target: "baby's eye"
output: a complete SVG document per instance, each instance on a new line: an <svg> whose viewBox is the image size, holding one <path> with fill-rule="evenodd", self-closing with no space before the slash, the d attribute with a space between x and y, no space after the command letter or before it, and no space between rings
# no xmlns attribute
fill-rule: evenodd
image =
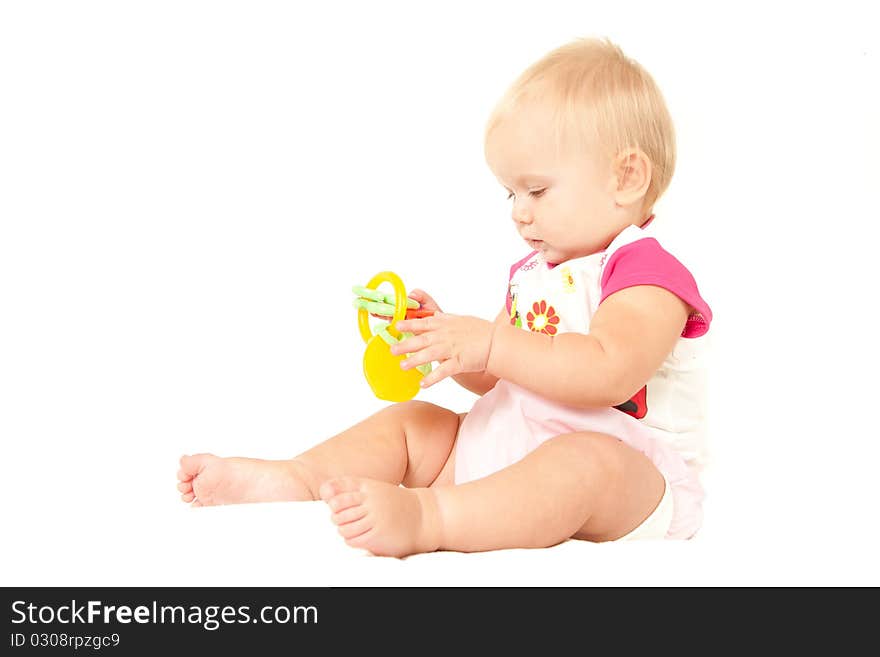
<svg viewBox="0 0 880 657"><path fill-rule="evenodd" d="M542 196L546 191L546 187L538 190L533 190L528 193L532 196L536 198ZM515 195L513 192L509 192L507 199L509 200L513 199Z"/></svg>

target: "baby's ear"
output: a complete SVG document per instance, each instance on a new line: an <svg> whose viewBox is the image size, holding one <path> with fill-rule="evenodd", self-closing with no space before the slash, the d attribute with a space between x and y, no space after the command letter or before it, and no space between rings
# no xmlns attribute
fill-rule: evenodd
<svg viewBox="0 0 880 657"><path fill-rule="evenodd" d="M617 186L614 192L615 201L618 205L625 206L633 204L644 198L650 185L652 174L652 164L644 152L636 148L625 149L614 159L614 174L617 182Z"/></svg>

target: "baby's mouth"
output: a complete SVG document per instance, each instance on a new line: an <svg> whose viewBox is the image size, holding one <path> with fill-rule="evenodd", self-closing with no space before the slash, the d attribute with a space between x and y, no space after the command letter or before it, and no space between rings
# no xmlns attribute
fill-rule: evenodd
<svg viewBox="0 0 880 657"><path fill-rule="evenodd" d="M536 250L540 250L543 247L544 243L542 240L528 239L526 241L530 247Z"/></svg>

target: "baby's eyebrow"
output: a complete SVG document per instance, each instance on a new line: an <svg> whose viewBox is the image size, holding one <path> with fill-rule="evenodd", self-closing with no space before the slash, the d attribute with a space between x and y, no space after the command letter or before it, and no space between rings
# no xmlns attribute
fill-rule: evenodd
<svg viewBox="0 0 880 657"><path fill-rule="evenodd" d="M539 174L526 174L521 176L519 180L521 182L525 182L529 181L534 182L546 182L550 180L547 176Z"/></svg>
<svg viewBox="0 0 880 657"><path fill-rule="evenodd" d="M543 184L549 183L552 179L548 176L539 174L524 174L515 178L514 182L528 187L528 183ZM502 183L506 188L506 183L502 182Z"/></svg>

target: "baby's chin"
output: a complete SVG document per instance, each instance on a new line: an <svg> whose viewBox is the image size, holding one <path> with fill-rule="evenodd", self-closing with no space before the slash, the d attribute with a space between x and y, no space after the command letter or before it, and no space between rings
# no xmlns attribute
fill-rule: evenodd
<svg viewBox="0 0 880 657"><path fill-rule="evenodd" d="M546 247L537 249L544 261L551 264L557 264L565 261L571 259L569 256L551 247Z"/></svg>
<svg viewBox="0 0 880 657"><path fill-rule="evenodd" d="M526 239L525 241L528 246L539 253L545 262L554 264L568 260L575 256L571 255L572 250L561 248L555 245L542 240L538 240Z"/></svg>
<svg viewBox="0 0 880 657"><path fill-rule="evenodd" d="M529 245L537 251L546 262L554 264L571 259L572 256L565 251L557 248L545 242L533 242Z"/></svg>

